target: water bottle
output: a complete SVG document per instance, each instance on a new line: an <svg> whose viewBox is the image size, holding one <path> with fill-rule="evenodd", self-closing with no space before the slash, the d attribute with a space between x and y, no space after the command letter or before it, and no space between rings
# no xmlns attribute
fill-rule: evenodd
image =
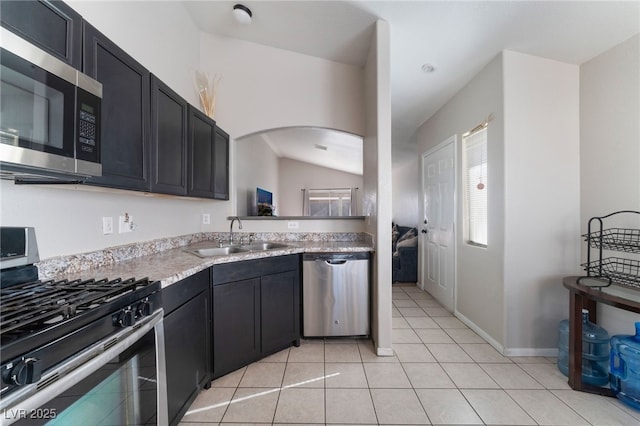
<svg viewBox="0 0 640 426"><path fill-rule="evenodd" d="M616 335L611 338L611 354L610 358L611 378L611 388L619 399L624 403L636 409L640 410L640 322L636 322L635 327L636 335Z"/></svg>
<svg viewBox="0 0 640 426"><path fill-rule="evenodd" d="M558 353L557 365L559 369L564 375L568 377L569 343L569 320L565 319L560 322L559 325Z"/></svg>
<svg viewBox="0 0 640 426"><path fill-rule="evenodd" d="M609 336L607 331L603 328L589 321L588 316L588 310L582 309L582 382L596 386L604 386L608 384L609 380ZM566 376L568 376L569 353L569 320L562 320L559 325L559 338L558 345L559 351L557 364L560 371Z"/></svg>

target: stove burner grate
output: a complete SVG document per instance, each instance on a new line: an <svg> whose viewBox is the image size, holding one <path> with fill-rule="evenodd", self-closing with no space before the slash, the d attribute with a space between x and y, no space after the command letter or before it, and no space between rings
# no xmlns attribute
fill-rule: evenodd
<svg viewBox="0 0 640 426"><path fill-rule="evenodd" d="M27 335L46 329L71 318L114 301L123 296L149 284L148 277L138 280L131 278L125 280L118 278L113 280L103 279L47 281L36 281L0 289L0 336L3 344L19 339Z"/></svg>

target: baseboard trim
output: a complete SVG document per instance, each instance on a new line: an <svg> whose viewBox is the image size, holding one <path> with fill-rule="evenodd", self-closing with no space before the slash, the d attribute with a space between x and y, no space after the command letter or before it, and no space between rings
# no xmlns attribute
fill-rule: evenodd
<svg viewBox="0 0 640 426"><path fill-rule="evenodd" d="M394 356L394 352L392 348L388 348L378 347L377 346L376 351L377 356Z"/></svg>
<svg viewBox="0 0 640 426"><path fill-rule="evenodd" d="M558 357L558 348L506 348L504 354L506 356L529 356L552 357Z"/></svg>
<svg viewBox="0 0 640 426"><path fill-rule="evenodd" d="M486 333L472 321L456 310L455 316L459 319L466 325L479 335L493 347L505 356L529 356L552 357L558 357L558 348L506 348Z"/></svg>
<svg viewBox="0 0 640 426"><path fill-rule="evenodd" d="M454 313L456 317L462 321L466 325L479 335L492 346L502 354L504 355L504 348L501 344L479 327L472 321L456 310Z"/></svg>

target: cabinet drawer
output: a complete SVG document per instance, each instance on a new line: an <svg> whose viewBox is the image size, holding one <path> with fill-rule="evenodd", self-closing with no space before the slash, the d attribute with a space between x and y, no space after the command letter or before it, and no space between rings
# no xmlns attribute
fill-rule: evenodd
<svg viewBox="0 0 640 426"><path fill-rule="evenodd" d="M240 268L237 263L230 263L213 266L212 273L212 285L216 285L268 275L286 271L295 270L299 267L299 255L295 254L293 255L277 256L266 258L253 260L243 261Z"/></svg>
<svg viewBox="0 0 640 426"><path fill-rule="evenodd" d="M209 269L206 269L192 276L171 285L162 290L163 306L165 312L165 316L167 316L176 309L203 291L207 291L209 284Z"/></svg>

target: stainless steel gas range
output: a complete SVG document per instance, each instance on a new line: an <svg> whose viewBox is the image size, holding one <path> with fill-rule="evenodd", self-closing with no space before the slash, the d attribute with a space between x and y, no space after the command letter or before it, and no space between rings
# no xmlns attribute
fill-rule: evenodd
<svg viewBox="0 0 640 426"><path fill-rule="evenodd" d="M146 279L117 279L37 280L37 270L33 265L38 259L34 228L14 228L2 227L0 293L0 348L1 364L0 423L83 425L98 424L121 425L167 424L167 398L164 351L163 316L160 283Z"/></svg>

